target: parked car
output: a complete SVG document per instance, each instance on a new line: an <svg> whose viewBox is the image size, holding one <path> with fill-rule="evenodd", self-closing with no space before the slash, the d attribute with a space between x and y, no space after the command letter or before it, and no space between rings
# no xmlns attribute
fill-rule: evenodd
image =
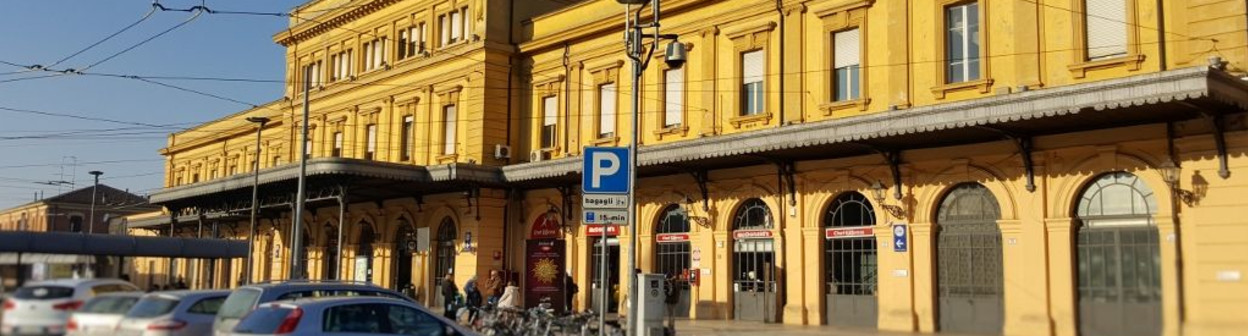
<svg viewBox="0 0 1248 336"><path fill-rule="evenodd" d="M361 296L384 297L403 300L416 304L413 300L395 291L360 282L338 281L282 281L241 286L231 293L218 313L213 324L214 335L228 335L241 318L261 304L275 301L322 297L353 296Z"/></svg>
<svg viewBox="0 0 1248 336"><path fill-rule="evenodd" d="M64 334L70 313L81 307L85 301L98 295L117 292L140 292L139 288L123 280L109 279L61 279L57 280L30 282L13 292L3 303L4 318L0 329L0 333L8 335L36 334L43 335L57 335Z"/></svg>
<svg viewBox="0 0 1248 336"><path fill-rule="evenodd" d="M67 334L71 336L102 335L111 334L120 320L143 295L140 291L103 294L87 300L79 310L72 313L67 323Z"/></svg>
<svg viewBox="0 0 1248 336"><path fill-rule="evenodd" d="M336 297L332 298L317 298L275 302L264 304L242 318L232 331L236 336L267 335L339 335L360 334L383 335L450 336L469 336L478 334L417 304L403 300L380 297Z"/></svg>
<svg viewBox="0 0 1248 336"><path fill-rule="evenodd" d="M224 290L180 290L176 291L157 292L144 295L140 301L133 306L117 324L116 336L148 336L165 335L174 336L211 335L213 320L231 291Z"/></svg>

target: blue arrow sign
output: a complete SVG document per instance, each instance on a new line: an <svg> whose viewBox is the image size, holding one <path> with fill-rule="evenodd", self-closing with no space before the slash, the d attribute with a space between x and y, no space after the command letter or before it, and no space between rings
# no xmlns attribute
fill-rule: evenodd
<svg viewBox="0 0 1248 336"><path fill-rule="evenodd" d="M905 224L892 224L893 241L894 251L897 252L905 252L908 250L907 241L907 229Z"/></svg>

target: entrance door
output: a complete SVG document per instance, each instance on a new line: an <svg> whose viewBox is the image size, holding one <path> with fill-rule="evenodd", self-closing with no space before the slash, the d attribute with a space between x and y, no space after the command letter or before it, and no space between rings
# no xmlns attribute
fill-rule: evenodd
<svg viewBox="0 0 1248 336"><path fill-rule="evenodd" d="M1003 331L1003 290L1001 237L996 222L1000 214L998 203L988 189L978 183L967 183L955 187L944 199L939 210L937 232L938 313L939 331L997 335Z"/></svg>
<svg viewBox="0 0 1248 336"><path fill-rule="evenodd" d="M453 274L455 263L455 238L457 234L454 221L450 217L446 217L440 224L437 235L436 255L434 273L435 303L436 307L444 307L447 298L442 297L442 281L447 274ZM463 286L458 283L457 286Z"/></svg>
<svg viewBox="0 0 1248 336"><path fill-rule="evenodd" d="M689 317L691 301L691 288L688 281L689 273L697 270L690 270L691 261L690 257L691 247L689 240L689 223L685 211L678 205L669 205L660 216L657 230L655 256L655 271L665 275L676 275L680 298L675 307L674 315L678 317Z"/></svg>
<svg viewBox="0 0 1248 336"><path fill-rule="evenodd" d="M361 222L361 232L357 247L355 275L354 281L362 281L372 283L373 265L373 258L374 252L373 245L375 241L375 232L370 223Z"/></svg>
<svg viewBox="0 0 1248 336"><path fill-rule="evenodd" d="M592 294L588 296L591 300L587 309L598 311L603 298L602 288L607 287L607 313L617 313L619 304L620 272L620 250L618 238L611 237L607 239L607 255L606 266L607 280L604 285L600 268L602 255L602 238L591 238L593 242L592 247L590 265Z"/></svg>
<svg viewBox="0 0 1248 336"><path fill-rule="evenodd" d="M415 247L415 240L414 233L409 222L405 219L400 218L397 222L397 226L393 248L395 252L392 284L392 289L403 293L410 296L414 296L412 278L412 266L413 250Z"/></svg>
<svg viewBox="0 0 1248 336"><path fill-rule="evenodd" d="M1077 280L1079 303L1079 332L1085 336L1097 336L1160 335L1162 315L1160 274L1161 270L1159 236L1151 217L1156 213L1156 201L1150 188L1131 173L1120 172L1103 175L1085 189L1076 214L1081 223L1077 237Z"/></svg>
<svg viewBox="0 0 1248 336"><path fill-rule="evenodd" d="M734 318L738 320L771 322L775 320L777 304L777 293L775 271L774 246L772 239L742 239L736 241L734 245Z"/></svg>
<svg viewBox="0 0 1248 336"><path fill-rule="evenodd" d="M862 193L850 192L838 196L829 206L824 218L826 244L824 265L825 275L825 313L828 324L850 326L876 327L878 318L877 279L877 254L873 228L876 223L873 209Z"/></svg>

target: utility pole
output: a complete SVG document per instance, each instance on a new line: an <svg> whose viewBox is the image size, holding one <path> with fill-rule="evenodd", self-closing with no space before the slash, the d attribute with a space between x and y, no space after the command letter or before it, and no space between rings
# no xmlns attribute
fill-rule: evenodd
<svg viewBox="0 0 1248 336"><path fill-rule="evenodd" d="M302 278L300 259L302 248L301 232L302 228L304 204L306 197L306 175L309 146L308 136L309 128L309 96L314 67L306 67L304 81L301 136L300 165L297 186L297 193L292 228L292 244L290 270L289 274L292 279Z"/></svg>
<svg viewBox="0 0 1248 336"><path fill-rule="evenodd" d="M263 128L270 119L263 117L249 117L245 120L257 124L255 154L252 167L253 169L253 187L250 216L250 229L248 235L248 253L246 259L246 277L245 284L250 284L254 279L254 267L253 260L255 235L257 228L258 194L259 175L261 155L261 137Z"/></svg>
<svg viewBox="0 0 1248 336"><path fill-rule="evenodd" d="M93 183L91 202L89 214L89 224L88 229L84 234L92 234L94 230L95 218L95 207L97 195L97 191L99 182L99 176L104 173L100 171L91 171L88 173L94 176L94 185Z"/></svg>

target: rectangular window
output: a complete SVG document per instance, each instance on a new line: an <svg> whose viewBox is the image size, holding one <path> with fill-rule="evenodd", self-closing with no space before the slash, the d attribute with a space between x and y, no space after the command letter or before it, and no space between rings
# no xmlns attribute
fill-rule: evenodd
<svg viewBox="0 0 1248 336"><path fill-rule="evenodd" d="M860 99L860 65L861 55L860 32L858 28L833 34L834 52L833 58L834 80L833 87L835 91L833 101L844 101Z"/></svg>
<svg viewBox="0 0 1248 336"><path fill-rule="evenodd" d="M336 132L333 134L333 138L334 144L333 142L332 157L341 157L342 153L343 145L343 132Z"/></svg>
<svg viewBox="0 0 1248 336"><path fill-rule="evenodd" d="M740 112L741 116L757 115L763 113L764 109L764 70L765 65L764 52L761 50L755 50L741 54L742 78L741 92L742 98L742 108Z"/></svg>
<svg viewBox="0 0 1248 336"><path fill-rule="evenodd" d="M381 68L386 64L385 59L387 39L383 37L366 43L364 45L364 57L363 62L365 71L369 71Z"/></svg>
<svg viewBox="0 0 1248 336"><path fill-rule="evenodd" d="M401 30L399 36L397 56L400 60L416 56L424 50L424 46L425 40L424 36L425 28L425 24L423 22Z"/></svg>
<svg viewBox="0 0 1248 336"><path fill-rule="evenodd" d="M450 34L451 29L448 15L444 14L439 16L439 24L438 28L441 36L440 42L440 46L444 47L451 43Z"/></svg>
<svg viewBox="0 0 1248 336"><path fill-rule="evenodd" d="M369 42L365 42L362 47L363 55L362 63L365 71L366 72L373 69L374 48L375 42L371 41Z"/></svg>
<svg viewBox="0 0 1248 336"><path fill-rule="evenodd" d="M445 105L443 113L444 134L443 141L443 154L450 155L456 153L456 132L457 128L456 105Z"/></svg>
<svg viewBox="0 0 1248 336"><path fill-rule="evenodd" d="M397 59L402 60L413 54L414 48L411 47L413 43L412 34L413 28L408 28L400 29L397 42L398 46L397 51Z"/></svg>
<svg viewBox="0 0 1248 336"><path fill-rule="evenodd" d="M945 11L946 39L946 83L954 83L977 80L980 78L980 41L978 3L973 2L965 4L946 7Z"/></svg>
<svg viewBox="0 0 1248 336"><path fill-rule="evenodd" d="M1088 60L1097 60L1125 56L1127 52L1128 33L1126 0L1086 0L1084 13L1085 23L1085 34Z"/></svg>
<svg viewBox="0 0 1248 336"><path fill-rule="evenodd" d="M416 38L416 47L417 52L422 53L426 51L428 47L427 27L426 23L422 22L417 26L417 30L415 34Z"/></svg>
<svg viewBox="0 0 1248 336"><path fill-rule="evenodd" d="M554 148L556 141L556 136L558 103L557 96L543 97L543 119L541 131L541 148Z"/></svg>
<svg viewBox="0 0 1248 336"><path fill-rule="evenodd" d="M372 160L375 158L375 154L377 145L377 124L369 124L366 128L366 143L365 160Z"/></svg>
<svg viewBox="0 0 1248 336"><path fill-rule="evenodd" d="M352 50L346 50L335 54L336 55L331 56L331 69L330 81L337 81L349 79L352 74L351 58Z"/></svg>
<svg viewBox="0 0 1248 336"><path fill-rule="evenodd" d="M312 155L312 147L313 142L311 136L309 135L307 139L305 141L305 152L304 154L309 157Z"/></svg>
<svg viewBox="0 0 1248 336"><path fill-rule="evenodd" d="M680 126L683 122L684 102L684 80L685 82L684 67L669 69L664 72L665 94L664 100L665 106L663 126L667 128Z"/></svg>
<svg viewBox="0 0 1248 336"><path fill-rule="evenodd" d="M312 62L304 66L304 78L309 82L307 82L311 87L315 87L321 85L321 61L315 61L317 62Z"/></svg>
<svg viewBox="0 0 1248 336"><path fill-rule="evenodd" d="M411 151L413 146L411 144L414 120L414 116L404 116L402 122L400 139L401 143L400 146L401 160L404 161L410 160L412 155Z"/></svg>
<svg viewBox="0 0 1248 336"><path fill-rule="evenodd" d="M454 43L459 41L463 39L464 26L464 17L462 11L455 11L450 13L451 19L450 43Z"/></svg>
<svg viewBox="0 0 1248 336"><path fill-rule="evenodd" d="M598 134L599 138L609 138L615 136L616 128L616 119L617 115L616 110L616 83L608 83L599 86L599 113Z"/></svg>

